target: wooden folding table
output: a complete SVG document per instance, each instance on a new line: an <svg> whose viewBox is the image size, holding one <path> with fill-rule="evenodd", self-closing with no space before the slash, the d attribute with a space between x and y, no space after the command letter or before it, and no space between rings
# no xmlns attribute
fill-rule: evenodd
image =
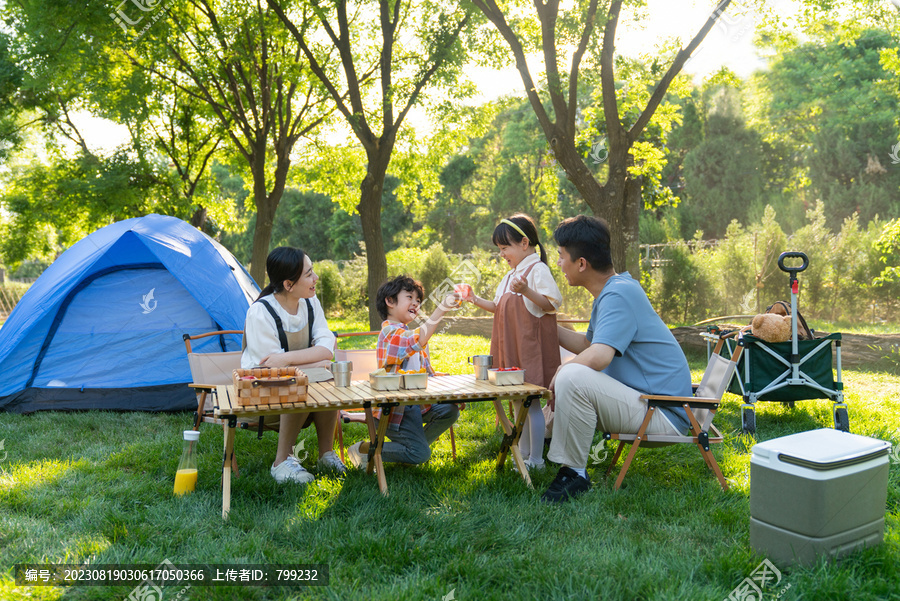
<svg viewBox="0 0 900 601"><path fill-rule="evenodd" d="M367 381L353 381L349 387L336 387L332 381L309 384L307 401L300 403L245 406L238 405L232 384L216 387L215 416L226 421L223 466L223 518L227 518L230 507L231 472L237 417L256 418L269 415L349 409L364 409L370 438L370 459L367 472L375 471L381 492L387 496L388 492L381 454L390 415L394 409L408 405L492 401L505 433L497 462L498 470L503 468L508 453L512 453L514 461L527 485L533 487L518 446L528 406L542 398L549 398L549 390L532 384L504 386L493 385L469 375L428 377L427 389L390 391L372 390ZM503 410L501 400L510 400L517 406L517 418L513 424ZM372 408L382 408L382 416L376 429Z"/></svg>

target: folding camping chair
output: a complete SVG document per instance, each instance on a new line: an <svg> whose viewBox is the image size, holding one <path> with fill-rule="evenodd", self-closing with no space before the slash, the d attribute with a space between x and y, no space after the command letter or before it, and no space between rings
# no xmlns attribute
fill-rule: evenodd
<svg viewBox="0 0 900 601"><path fill-rule="evenodd" d="M185 334L183 335L193 382L188 385L196 390L198 401L198 406L194 421L194 430L198 430L201 423L223 424L222 420L213 417L213 408L210 401L210 394L217 385L232 384L232 371L241 367L241 351L225 351L224 336L232 335L243 336L243 332L238 330L227 330L225 331L216 331L195 335ZM258 432L260 439L265 430L278 430L277 415L268 422L263 417L256 421L239 420L240 428ZM194 351L191 341L220 335L220 351L199 353Z"/></svg>
<svg viewBox="0 0 900 601"><path fill-rule="evenodd" d="M657 395L642 395L640 399L648 402L647 411L637 433L604 433L604 439L620 441L607 471L607 478L617 462L625 444L632 445L615 482L614 489L618 490L639 447L651 448L681 443L693 444L698 447L708 467L716 476L724 491L728 489L727 483L710 449L710 444L723 442L722 435L712 422L726 388L731 379L743 348L739 346L730 360L719 354L726 337L703 333L703 337L714 337L718 340L700 383L694 386L694 396L688 397ZM690 423L691 433L687 435L648 434L646 430L655 412L662 407L682 407Z"/></svg>
<svg viewBox="0 0 900 601"><path fill-rule="evenodd" d="M812 399L829 399L833 401L833 416L835 429L849 432L849 419L847 406L844 402L841 374L841 333L835 333L807 340L798 339L798 305L799 284L796 274L808 268L809 260L803 252L783 252L778 259L779 268L789 274L791 293L791 341L774 343L764 341L750 334L745 334L737 340L729 340L726 345L728 351L738 344L745 349L728 391L743 397L741 412L743 432L752 433L756 431L755 406L756 401L772 401L785 402L792 406L794 401ZM785 259L802 259L802 265L793 267L785 265ZM833 370L833 358L836 366L836 379ZM832 355L832 346L836 349Z"/></svg>
<svg viewBox="0 0 900 601"><path fill-rule="evenodd" d="M378 370L376 349L352 349L348 350L336 349L335 354L335 361L353 361L352 380L368 380L368 373ZM336 436L338 440L341 459L345 460L343 436L340 422L347 423L356 422L365 423L365 414L359 410L341 410L341 418L336 427ZM335 337L377 336L379 331L335 333ZM449 428L453 461L456 461L456 451L454 425Z"/></svg>

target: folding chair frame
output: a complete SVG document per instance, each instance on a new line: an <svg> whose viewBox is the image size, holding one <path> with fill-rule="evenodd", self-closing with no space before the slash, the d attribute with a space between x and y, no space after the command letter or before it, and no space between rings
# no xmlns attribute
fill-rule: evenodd
<svg viewBox="0 0 900 601"><path fill-rule="evenodd" d="M639 447L643 444L647 447L663 446L690 443L697 446L707 466L715 475L724 491L728 491L728 485L710 449L711 443L720 443L724 440L721 433L712 423L721 401L721 396L732 376L742 350L739 346L730 360L725 376L719 386L719 398L703 397L687 397L660 395L641 395L640 399L648 403L647 411L636 434L616 433L604 432L604 440L618 440L619 443L606 473L608 478L618 460L625 444L632 444L615 482L614 489L619 489ZM656 411L663 407L682 407L690 424L691 435L674 435L648 434L647 429ZM708 410L702 424L698 420L692 409L704 409ZM720 336L716 345L714 355L718 355L726 336ZM711 357L705 374L710 372L716 357ZM697 386L693 386L696 394Z"/></svg>
<svg viewBox="0 0 900 601"><path fill-rule="evenodd" d="M728 491L728 485L710 449L710 443L720 443L724 440L718 429L710 423L719 405L719 401L712 399L703 399L695 397L675 397L642 395L641 399L648 401L647 412L637 434L631 435L627 434L605 433L604 438L608 440L618 440L619 444L607 470L608 477L617 462L626 443L630 443L631 447L615 482L614 489L619 489L639 446L643 443L649 443L655 446L690 442L696 445L700 451L708 468L715 474L724 491ZM683 407L690 422L694 436L646 434L646 430L659 407ZM702 408L710 410L702 427L692 412L692 408ZM708 435L711 429L713 436Z"/></svg>
<svg viewBox="0 0 900 601"><path fill-rule="evenodd" d="M217 418L212 415L212 411L204 411L206 400L210 394L215 392L217 384L213 383L192 383L188 385L198 393L198 406L194 415L193 430L199 430L200 423L208 423L220 425L227 429L228 421ZM184 334L183 338L188 356L193 355L192 341L213 336L238 335L244 335L242 330L220 330L194 335ZM277 429L265 425L265 418L261 416L255 426L247 422L240 422L241 429L256 431L260 439L266 429L274 431ZM239 473L236 457L232 454L232 468L236 478Z"/></svg>

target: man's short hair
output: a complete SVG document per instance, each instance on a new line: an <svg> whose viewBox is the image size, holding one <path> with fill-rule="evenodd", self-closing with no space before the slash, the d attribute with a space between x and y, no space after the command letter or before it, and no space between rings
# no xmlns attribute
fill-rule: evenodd
<svg viewBox="0 0 900 601"><path fill-rule="evenodd" d="M418 294L420 303L425 299L424 289L421 283L406 275L399 275L382 283L378 289L376 295L376 308L383 321L388 318L388 311L387 300L390 299L396 303L400 292L405 291Z"/></svg>
<svg viewBox="0 0 900 601"><path fill-rule="evenodd" d="M604 219L585 215L578 216L566 219L558 225L554 233L554 239L559 247L564 247L572 260L584 258L595 271L605 272L612 267L610 244L610 233L608 225Z"/></svg>

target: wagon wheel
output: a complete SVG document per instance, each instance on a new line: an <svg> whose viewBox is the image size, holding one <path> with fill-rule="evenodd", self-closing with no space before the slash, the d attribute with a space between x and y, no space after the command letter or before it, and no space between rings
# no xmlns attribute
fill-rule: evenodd
<svg viewBox="0 0 900 601"><path fill-rule="evenodd" d="M742 431L743 433L754 434L756 431L755 411L753 405L749 404L742 405L741 411Z"/></svg>
<svg viewBox="0 0 900 601"><path fill-rule="evenodd" d="M834 410L834 428L841 431L848 432L850 431L849 424L849 417L847 407L836 407Z"/></svg>

